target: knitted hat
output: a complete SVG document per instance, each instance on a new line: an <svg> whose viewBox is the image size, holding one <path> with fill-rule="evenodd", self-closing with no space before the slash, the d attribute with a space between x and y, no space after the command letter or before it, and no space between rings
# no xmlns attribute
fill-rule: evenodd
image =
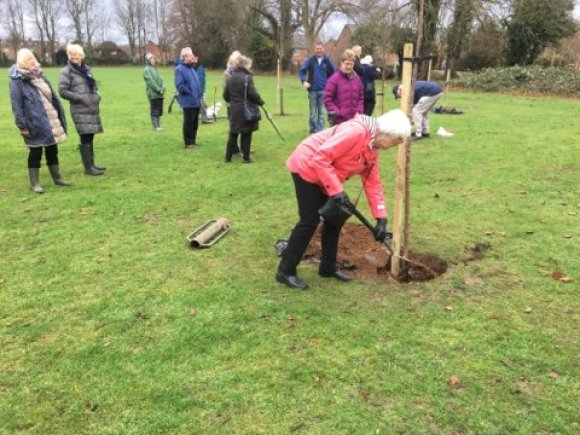
<svg viewBox="0 0 580 435"><path fill-rule="evenodd" d="M154 57L155 57L153 53L148 52L145 57L147 61L149 61Z"/></svg>

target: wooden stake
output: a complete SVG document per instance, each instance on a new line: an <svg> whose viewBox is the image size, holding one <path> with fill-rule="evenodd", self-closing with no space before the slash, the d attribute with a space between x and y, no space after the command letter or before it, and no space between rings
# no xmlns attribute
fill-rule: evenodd
<svg viewBox="0 0 580 435"><path fill-rule="evenodd" d="M403 226L402 228L404 205L404 197L407 174L407 165L406 163L408 155L407 150L410 145L410 138L399 146L396 173L396 186L393 219L393 256L391 264L391 271L396 278L400 273L400 260L403 235ZM400 108L409 116L410 114L410 98L412 94L412 61L408 60L403 60L402 91ZM413 55L413 44L405 44L403 58L410 59Z"/></svg>
<svg viewBox="0 0 580 435"><path fill-rule="evenodd" d="M280 102L279 98L281 86L281 62L280 57L278 57L277 62L277 87L276 92L277 104L281 103Z"/></svg>

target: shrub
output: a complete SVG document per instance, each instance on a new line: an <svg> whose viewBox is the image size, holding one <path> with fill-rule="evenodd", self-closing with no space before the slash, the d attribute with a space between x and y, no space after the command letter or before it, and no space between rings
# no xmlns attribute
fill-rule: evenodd
<svg viewBox="0 0 580 435"><path fill-rule="evenodd" d="M572 68L559 68L553 67L543 68L539 66L514 66L503 68L488 68L475 72L462 73L461 77L452 81L454 86L483 91L520 91L526 93L541 93L559 95L580 95L580 74Z"/></svg>

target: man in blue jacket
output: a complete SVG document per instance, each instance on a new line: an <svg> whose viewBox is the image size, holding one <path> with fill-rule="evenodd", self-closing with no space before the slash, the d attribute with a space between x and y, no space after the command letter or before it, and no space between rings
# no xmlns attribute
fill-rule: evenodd
<svg viewBox="0 0 580 435"><path fill-rule="evenodd" d="M202 97L201 88L196 70L194 69L195 57L190 47L186 47L181 50L180 59L176 60L175 75L174 83L178 94L177 99L183 111L183 136L186 149L193 149L196 145L196 139L198 127L198 121Z"/></svg>
<svg viewBox="0 0 580 435"><path fill-rule="evenodd" d="M429 123L428 116L429 112L435 105L443 93L442 87L438 84L434 82L424 81L416 81L413 103L412 116L412 120L415 127L415 132L413 138L417 140L429 136ZM396 84L393 88L393 93L396 99L400 98L402 86Z"/></svg>
<svg viewBox="0 0 580 435"><path fill-rule="evenodd" d="M299 78L302 83L304 88L308 91L309 105L309 132L312 134L320 131L324 129L323 107L323 91L328 78L335 72L335 67L329 57L324 54L324 45L321 43L317 43L314 48L314 55L307 58L299 72Z"/></svg>

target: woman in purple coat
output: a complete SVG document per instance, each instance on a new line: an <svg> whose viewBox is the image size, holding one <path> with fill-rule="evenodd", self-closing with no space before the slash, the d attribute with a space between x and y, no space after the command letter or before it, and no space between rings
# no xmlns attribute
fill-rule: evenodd
<svg viewBox="0 0 580 435"><path fill-rule="evenodd" d="M347 48L342 55L340 68L329 78L323 92L323 99L325 107L328 113L329 121L331 125L339 124L353 118L355 114L364 112L364 92L361 80L354 70L355 53L351 50Z"/></svg>

